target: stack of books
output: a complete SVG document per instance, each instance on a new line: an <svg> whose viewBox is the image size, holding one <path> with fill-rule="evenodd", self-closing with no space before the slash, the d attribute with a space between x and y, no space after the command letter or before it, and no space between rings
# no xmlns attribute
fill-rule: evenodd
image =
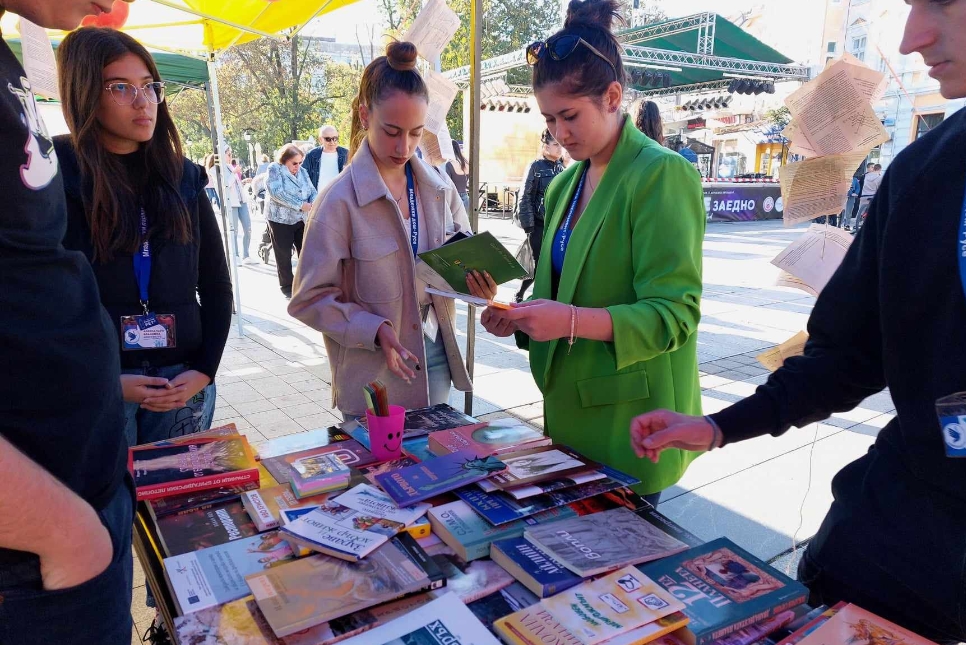
<svg viewBox="0 0 966 645"><path fill-rule="evenodd" d="M835 630L864 621L897 643L925 644L857 607L808 608L805 588L724 538L705 543L658 512L630 489L638 480L588 458L514 421L482 424L444 406L414 414L402 458L380 463L370 455L361 432L340 427L258 444L260 488L223 482L216 488L148 501L162 555L164 575L176 604L180 642L229 642L244 645L379 645L398 642L434 645L562 645L849 645ZM299 480L317 478L324 470L343 471L339 488L311 495ZM161 449L239 439L241 435L229 427L193 439L166 442Z"/></svg>

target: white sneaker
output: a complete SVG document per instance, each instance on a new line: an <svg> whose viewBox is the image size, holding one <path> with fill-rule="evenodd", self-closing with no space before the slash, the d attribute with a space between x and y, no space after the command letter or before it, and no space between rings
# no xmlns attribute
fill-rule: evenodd
<svg viewBox="0 0 966 645"><path fill-rule="evenodd" d="M254 258L250 256L248 257L247 257L242 260L242 264L247 265L253 265L258 264L258 261Z"/></svg>

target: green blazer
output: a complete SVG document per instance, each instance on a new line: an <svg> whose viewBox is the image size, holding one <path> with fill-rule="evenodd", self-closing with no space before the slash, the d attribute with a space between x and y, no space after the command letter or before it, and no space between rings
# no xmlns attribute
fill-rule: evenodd
<svg viewBox="0 0 966 645"><path fill-rule="evenodd" d="M702 414L696 349L702 287L702 245L706 220L701 180L688 160L649 139L627 118L611 161L571 236L557 293L552 295L551 245L567 211L586 162L576 163L556 178L548 188L545 198L547 221L543 250L537 268L533 296L591 308L607 308L613 320L614 342L578 339L569 355L567 339L545 342L520 339L529 347L532 373L544 397L545 425L554 442L568 445L593 459L639 477L643 483L635 488L641 495L661 491L677 482L697 453L666 449L657 465L635 457L630 445L629 430L632 417L660 408L693 415Z"/></svg>

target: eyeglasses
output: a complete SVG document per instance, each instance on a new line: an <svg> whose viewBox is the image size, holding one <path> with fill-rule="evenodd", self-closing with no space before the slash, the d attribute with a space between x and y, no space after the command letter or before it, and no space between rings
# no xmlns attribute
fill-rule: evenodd
<svg viewBox="0 0 966 645"><path fill-rule="evenodd" d="M339 139L338 140L338 136L334 136L336 137L323 137L323 141L330 143L337 143Z"/></svg>
<svg viewBox="0 0 966 645"><path fill-rule="evenodd" d="M117 105L124 106L132 105L136 100L140 92L149 103L158 104L164 100L165 92L165 82L152 82L140 87L130 83L120 82L107 84L104 89L110 92L112 98Z"/></svg>
<svg viewBox="0 0 966 645"><path fill-rule="evenodd" d="M539 60L549 55L553 60L561 61L573 54L578 45L582 45L608 64L614 73L616 79L618 76L617 69L613 62L595 47L578 35L567 34L551 38L545 41L537 41L529 45L526 50L527 63L531 66L536 65Z"/></svg>

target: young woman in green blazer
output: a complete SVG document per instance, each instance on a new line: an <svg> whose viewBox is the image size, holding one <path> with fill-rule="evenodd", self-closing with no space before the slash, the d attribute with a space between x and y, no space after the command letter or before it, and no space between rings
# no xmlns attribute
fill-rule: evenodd
<svg viewBox="0 0 966 645"><path fill-rule="evenodd" d="M643 412L663 408L700 416L701 403L696 350L702 286L702 241L706 222L699 176L685 159L646 137L621 110L624 75L620 47L609 28L618 8L614 0L571 0L564 29L527 49L536 99L552 134L577 162L555 179L546 192L546 232L532 299L508 311L486 308L481 322L493 335L508 336L516 331L521 346L529 347L532 373L544 396L546 429L554 441L642 479L637 490L656 502L660 492L677 482L698 453L667 449L656 464L635 457L627 434L632 419Z"/></svg>

